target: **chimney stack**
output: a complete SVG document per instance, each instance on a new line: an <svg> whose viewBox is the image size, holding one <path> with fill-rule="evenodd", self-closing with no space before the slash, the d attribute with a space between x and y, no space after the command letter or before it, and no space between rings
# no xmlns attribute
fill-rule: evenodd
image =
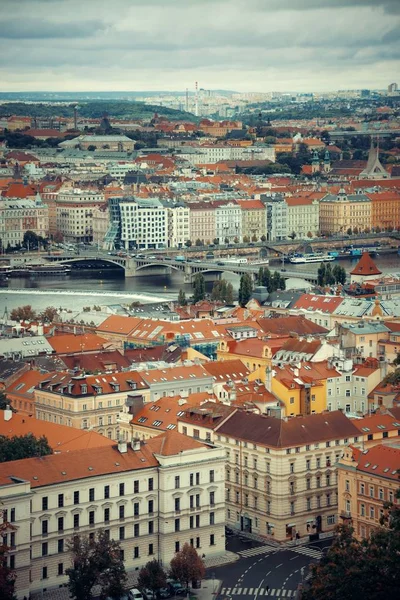
<svg viewBox="0 0 400 600"><path fill-rule="evenodd" d="M139 451L141 446L140 439L136 438L133 438L131 442L131 446L132 450L137 451Z"/></svg>
<svg viewBox="0 0 400 600"><path fill-rule="evenodd" d="M121 454L126 453L127 453L127 442L123 440L119 440L118 443L118 450Z"/></svg>

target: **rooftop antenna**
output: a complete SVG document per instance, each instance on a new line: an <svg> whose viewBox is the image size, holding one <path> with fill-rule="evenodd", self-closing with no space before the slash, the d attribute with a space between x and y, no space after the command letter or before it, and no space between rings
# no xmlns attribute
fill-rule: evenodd
<svg viewBox="0 0 400 600"><path fill-rule="evenodd" d="M198 96L198 83L196 80L195 85L195 116L198 116L199 109Z"/></svg>

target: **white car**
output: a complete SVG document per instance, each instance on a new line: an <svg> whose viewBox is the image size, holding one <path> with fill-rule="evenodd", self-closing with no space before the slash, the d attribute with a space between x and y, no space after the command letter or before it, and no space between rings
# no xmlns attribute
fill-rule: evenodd
<svg viewBox="0 0 400 600"><path fill-rule="evenodd" d="M133 588L129 590L128 595L129 600L144 600L142 593L136 588Z"/></svg>

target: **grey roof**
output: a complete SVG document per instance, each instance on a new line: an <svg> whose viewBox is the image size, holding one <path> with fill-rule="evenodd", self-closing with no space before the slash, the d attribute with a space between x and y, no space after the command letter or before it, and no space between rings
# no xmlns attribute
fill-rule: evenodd
<svg viewBox="0 0 400 600"><path fill-rule="evenodd" d="M383 323L376 321L370 322L372 321L360 321L356 323L346 323L342 324L342 328L347 329L351 332L357 334L363 334L384 333L390 331Z"/></svg>
<svg viewBox="0 0 400 600"><path fill-rule="evenodd" d="M347 200L353 202L370 202L370 198L364 194L339 194L338 195L328 194L321 199L320 202L333 202L337 201L338 202Z"/></svg>
<svg viewBox="0 0 400 600"><path fill-rule="evenodd" d="M30 357L45 353L50 354L54 352L52 347L44 336L36 336L34 337L12 338L0 340L0 355L6 357L11 357L14 355L19 355L23 358Z"/></svg>

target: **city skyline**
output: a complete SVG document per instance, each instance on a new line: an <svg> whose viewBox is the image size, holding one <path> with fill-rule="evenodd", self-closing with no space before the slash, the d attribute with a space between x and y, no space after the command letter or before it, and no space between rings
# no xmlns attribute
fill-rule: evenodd
<svg viewBox="0 0 400 600"><path fill-rule="evenodd" d="M376 2L369 0L305 0L298 2L291 0L259 0L175 1L168 5L156 0L117 0L111 5L93 0L80 3L75 0L23 0L17 3L6 0L3 4L3 27L0 36L0 47L3 57L2 78L4 91L145 91L193 89L195 80L205 89L226 89L241 92L268 92L272 91L325 92L340 89L383 89L395 79L400 69L400 55L397 32L400 21L400 6L395 0Z"/></svg>

